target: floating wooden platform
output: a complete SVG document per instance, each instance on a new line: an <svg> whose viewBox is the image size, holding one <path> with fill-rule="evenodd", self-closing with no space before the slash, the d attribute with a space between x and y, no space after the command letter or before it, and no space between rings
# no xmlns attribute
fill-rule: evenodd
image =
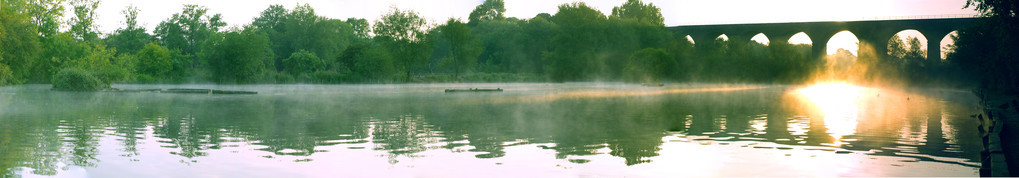
<svg viewBox="0 0 1019 178"><path fill-rule="evenodd" d="M202 89L168 89L160 92L165 93L175 93L196 94L257 94L257 92L251 91L234 91L222 90Z"/></svg>
<svg viewBox="0 0 1019 178"><path fill-rule="evenodd" d="M257 92L251 91L234 91L224 90L202 89L145 89L114 89L106 91L119 92L148 92L169 93L192 94L257 94Z"/></svg>
<svg viewBox="0 0 1019 178"><path fill-rule="evenodd" d="M485 89L475 88L471 88L469 89L446 89L445 91L446 93L457 92L501 92L504 90L500 88L492 89Z"/></svg>

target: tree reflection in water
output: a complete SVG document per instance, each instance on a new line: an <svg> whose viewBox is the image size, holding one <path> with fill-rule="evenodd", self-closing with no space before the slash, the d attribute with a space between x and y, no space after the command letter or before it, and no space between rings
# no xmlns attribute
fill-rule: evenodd
<svg viewBox="0 0 1019 178"><path fill-rule="evenodd" d="M972 166L969 162L976 162L980 145L973 129L977 124L964 116L974 110L967 103L976 102L968 97L943 97L936 93L898 93L882 90L880 95L860 94L852 126L831 121L811 103L789 92L792 88L780 86L762 89L716 92L670 93L647 95L613 95L605 97L554 97L533 99L506 99L511 98L533 98L534 93L514 93L509 88L505 94L462 94L422 93L420 88L370 88L384 92L364 94L359 86L344 86L293 90L289 88L275 90L254 96L216 96L143 93L94 93L52 92L44 86L0 87L0 91L18 95L0 95L0 170L4 176L31 170L31 174L54 175L69 166L94 167L104 162L96 156L113 143L120 158L134 162L147 154L173 154L189 165L206 157L216 157L215 151L227 148L242 148L241 152L258 152L271 155L326 159L315 155L321 152L342 152L349 147L339 145L367 145L383 154L391 164L432 154L432 150L447 150L456 154L468 154L480 159L501 158L512 154L507 148L519 146L544 148L554 152L555 158L582 164L590 161L588 156L607 155L623 158L622 164L633 165L652 162L661 152L665 137L687 137L694 141L724 144L752 141L794 146L819 146L865 152L869 154L914 158L918 160ZM137 148L142 144L154 144L171 151L161 152ZM947 161L936 157L961 158L965 162ZM553 90L576 90L569 86ZM100 142L108 137L117 142Z"/></svg>

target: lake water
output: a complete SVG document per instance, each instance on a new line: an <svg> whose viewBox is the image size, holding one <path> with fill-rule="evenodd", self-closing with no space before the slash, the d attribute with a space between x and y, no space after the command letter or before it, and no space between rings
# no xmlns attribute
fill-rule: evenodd
<svg viewBox="0 0 1019 178"><path fill-rule="evenodd" d="M977 112L977 99L967 92L943 90L901 90L866 88L838 84L813 86L747 85L671 84L659 88L615 83L585 83L543 84L425 84L385 85L114 85L126 89L159 88L202 88L257 91L258 95L224 95L155 93L65 92L51 91L47 85L0 87L0 175L78 177L545 177L624 177L760 176L978 176L980 144L976 120L968 116ZM443 93L446 88L473 88L505 88L497 93Z"/></svg>

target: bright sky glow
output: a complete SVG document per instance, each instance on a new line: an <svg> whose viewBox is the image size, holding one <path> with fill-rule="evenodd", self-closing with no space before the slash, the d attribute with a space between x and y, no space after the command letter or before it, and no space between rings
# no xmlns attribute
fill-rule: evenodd
<svg viewBox="0 0 1019 178"><path fill-rule="evenodd" d="M767 36L762 33L760 33L751 38L751 40L765 45L768 45L770 41L767 37Z"/></svg>
<svg viewBox="0 0 1019 178"><path fill-rule="evenodd" d="M806 33L802 32L795 34L791 37L790 38L788 42L791 44L812 44L812 41Z"/></svg>
<svg viewBox="0 0 1019 178"><path fill-rule="evenodd" d="M830 54L835 54L838 49L845 49L850 51L853 55L858 56L858 50L859 46L858 45L859 41L857 37L851 32L847 31L842 31L832 36L827 45L827 54L832 55Z"/></svg>
<svg viewBox="0 0 1019 178"><path fill-rule="evenodd" d="M953 14L971 14L975 12L971 9L961 9L966 0L828 0L824 1L810 0L770 0L766 1L754 0L643 0L661 8L667 26L702 24L733 23L759 23L778 22L852 20L867 17ZM433 23L437 23L451 17L465 19L476 5L482 4L483 0L242 0L161 0L157 1L145 0L102 0L98 12L97 22L101 32L111 32L123 25L123 16L119 13L127 6L132 4L140 8L139 22L151 31L160 22L181 10L184 4L196 4L208 7L211 13L221 13L229 26L239 26L248 23L270 5L279 4L291 9L297 4L309 3L315 10L318 15L342 20L350 17L363 18L373 21L389 10L390 6L417 11ZM611 14L611 8L622 4L626 0L505 0L506 17L530 18L539 13L555 14L559 5L571 2L582 1L606 14Z"/></svg>

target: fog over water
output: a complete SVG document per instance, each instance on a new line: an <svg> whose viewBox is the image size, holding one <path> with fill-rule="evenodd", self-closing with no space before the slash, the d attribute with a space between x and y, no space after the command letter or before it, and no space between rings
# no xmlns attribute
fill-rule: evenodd
<svg viewBox="0 0 1019 178"><path fill-rule="evenodd" d="M123 89L166 88L202 88L257 91L258 95L229 95L50 91L49 85L29 85L0 88L0 143L0 174L25 176L54 175L71 177L200 176L397 177L465 177L470 176L519 177L542 176L907 176L931 175L948 176L976 176L980 145L975 128L978 122L968 116L977 111L977 99L967 92L928 89L902 90L843 86L839 84L810 86L782 85L736 85L672 83L660 88L618 83L519 83L513 84L305 85L113 85ZM503 88L503 93L444 93L448 88Z"/></svg>

